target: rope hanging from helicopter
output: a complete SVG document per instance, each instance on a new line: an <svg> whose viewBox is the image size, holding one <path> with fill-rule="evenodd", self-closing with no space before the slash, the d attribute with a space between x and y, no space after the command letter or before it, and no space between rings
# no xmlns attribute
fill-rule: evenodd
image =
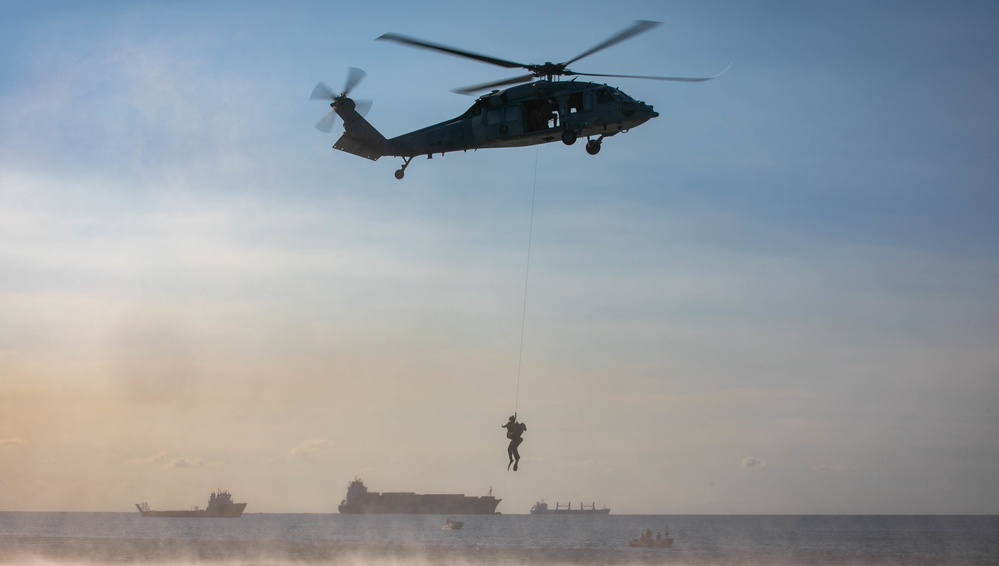
<svg viewBox="0 0 999 566"><path fill-rule="evenodd" d="M522 371L523 350L526 320L526 314L530 268L531 252L533 236L533 225L536 196L537 178L539 155L540 151L538 147L536 152L530 216L527 258L526 262L524 290L522 310L522 319L518 360L514 416L516 416L519 408L519 394Z"/></svg>

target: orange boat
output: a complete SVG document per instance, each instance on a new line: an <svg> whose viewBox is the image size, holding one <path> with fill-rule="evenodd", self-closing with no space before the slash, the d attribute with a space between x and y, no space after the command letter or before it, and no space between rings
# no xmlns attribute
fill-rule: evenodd
<svg viewBox="0 0 999 566"><path fill-rule="evenodd" d="M630 547L651 548L669 548L673 542L673 538L669 537L668 530L664 537L661 533L657 533L654 538L651 530L647 529L641 536L628 542Z"/></svg>

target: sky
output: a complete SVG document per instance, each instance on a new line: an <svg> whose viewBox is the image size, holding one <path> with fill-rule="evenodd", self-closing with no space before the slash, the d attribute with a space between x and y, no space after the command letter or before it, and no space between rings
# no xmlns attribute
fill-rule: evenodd
<svg viewBox="0 0 999 566"><path fill-rule="evenodd" d="M999 514L999 148L999 6L992 2L631 1L605 2L502 2L487 10L466 2L20 2L0 2L0 511L132 511L143 500L156 510L200 506L220 486L255 512L335 513L349 481L360 476L372 490L496 495L505 514L527 513L534 502L593 502L618 514ZM374 39L390 31L527 63L569 60L640 18L664 25L572 65L577 72L708 77L733 64L719 79L697 84L607 79L660 112L658 119L605 141L597 157L560 143L417 158L397 182L398 158L371 161L330 149L337 137L312 128L329 107L308 97L318 80L339 90L352 66L369 73L352 95L375 101L366 118L388 138L459 115L475 100L450 89L514 76L516 72ZM508 472L503 424L514 411L527 424L520 472Z"/></svg>

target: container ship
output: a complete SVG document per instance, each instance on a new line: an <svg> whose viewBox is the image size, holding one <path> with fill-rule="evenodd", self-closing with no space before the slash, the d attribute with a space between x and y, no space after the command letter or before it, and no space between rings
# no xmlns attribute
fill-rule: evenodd
<svg viewBox="0 0 999 566"><path fill-rule="evenodd" d="M564 507L558 502L555 509L550 509L549 505L542 500L536 503L530 510L530 514L557 514L580 515L605 515L611 513L609 508L596 509L594 502L589 507L580 502L579 508L573 509L570 502Z"/></svg>
<svg viewBox="0 0 999 566"><path fill-rule="evenodd" d="M142 517L175 517L198 518L240 518L247 504L248 503L234 503L231 494L227 491L218 490L211 495L206 509L195 508L188 510L170 510L164 511L152 510L146 502L135 504Z"/></svg>
<svg viewBox="0 0 999 566"><path fill-rule="evenodd" d="M496 508L501 500L493 497L491 488L488 496L466 496L462 494L418 494L410 492L369 492L361 479L355 478L348 486L346 497L338 507L339 512L345 514L497 514Z"/></svg>

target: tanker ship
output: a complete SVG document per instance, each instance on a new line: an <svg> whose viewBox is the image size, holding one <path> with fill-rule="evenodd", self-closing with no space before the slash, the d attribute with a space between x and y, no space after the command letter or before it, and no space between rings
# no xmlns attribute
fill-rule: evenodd
<svg viewBox="0 0 999 566"><path fill-rule="evenodd" d="M501 500L493 497L491 488L488 496L466 496L462 494L418 494L410 492L371 492L358 477L348 485L346 497L338 507L339 512L345 514L445 514L449 515L466 514L497 514L496 508Z"/></svg>
<svg viewBox="0 0 999 566"><path fill-rule="evenodd" d="M550 509L547 503L542 500L536 503L530 510L530 514L557 514L580 515L602 515L611 513L609 508L597 509L594 503L587 507L581 502L578 509L573 509L571 503L564 506L557 502L555 509Z"/></svg>
<svg viewBox="0 0 999 566"><path fill-rule="evenodd" d="M135 504L142 517L176 517L199 518L240 518L247 504L248 503L234 503L231 494L227 491L218 490L211 495L206 509L195 508L188 510L174 510L164 511L152 510L146 502Z"/></svg>

